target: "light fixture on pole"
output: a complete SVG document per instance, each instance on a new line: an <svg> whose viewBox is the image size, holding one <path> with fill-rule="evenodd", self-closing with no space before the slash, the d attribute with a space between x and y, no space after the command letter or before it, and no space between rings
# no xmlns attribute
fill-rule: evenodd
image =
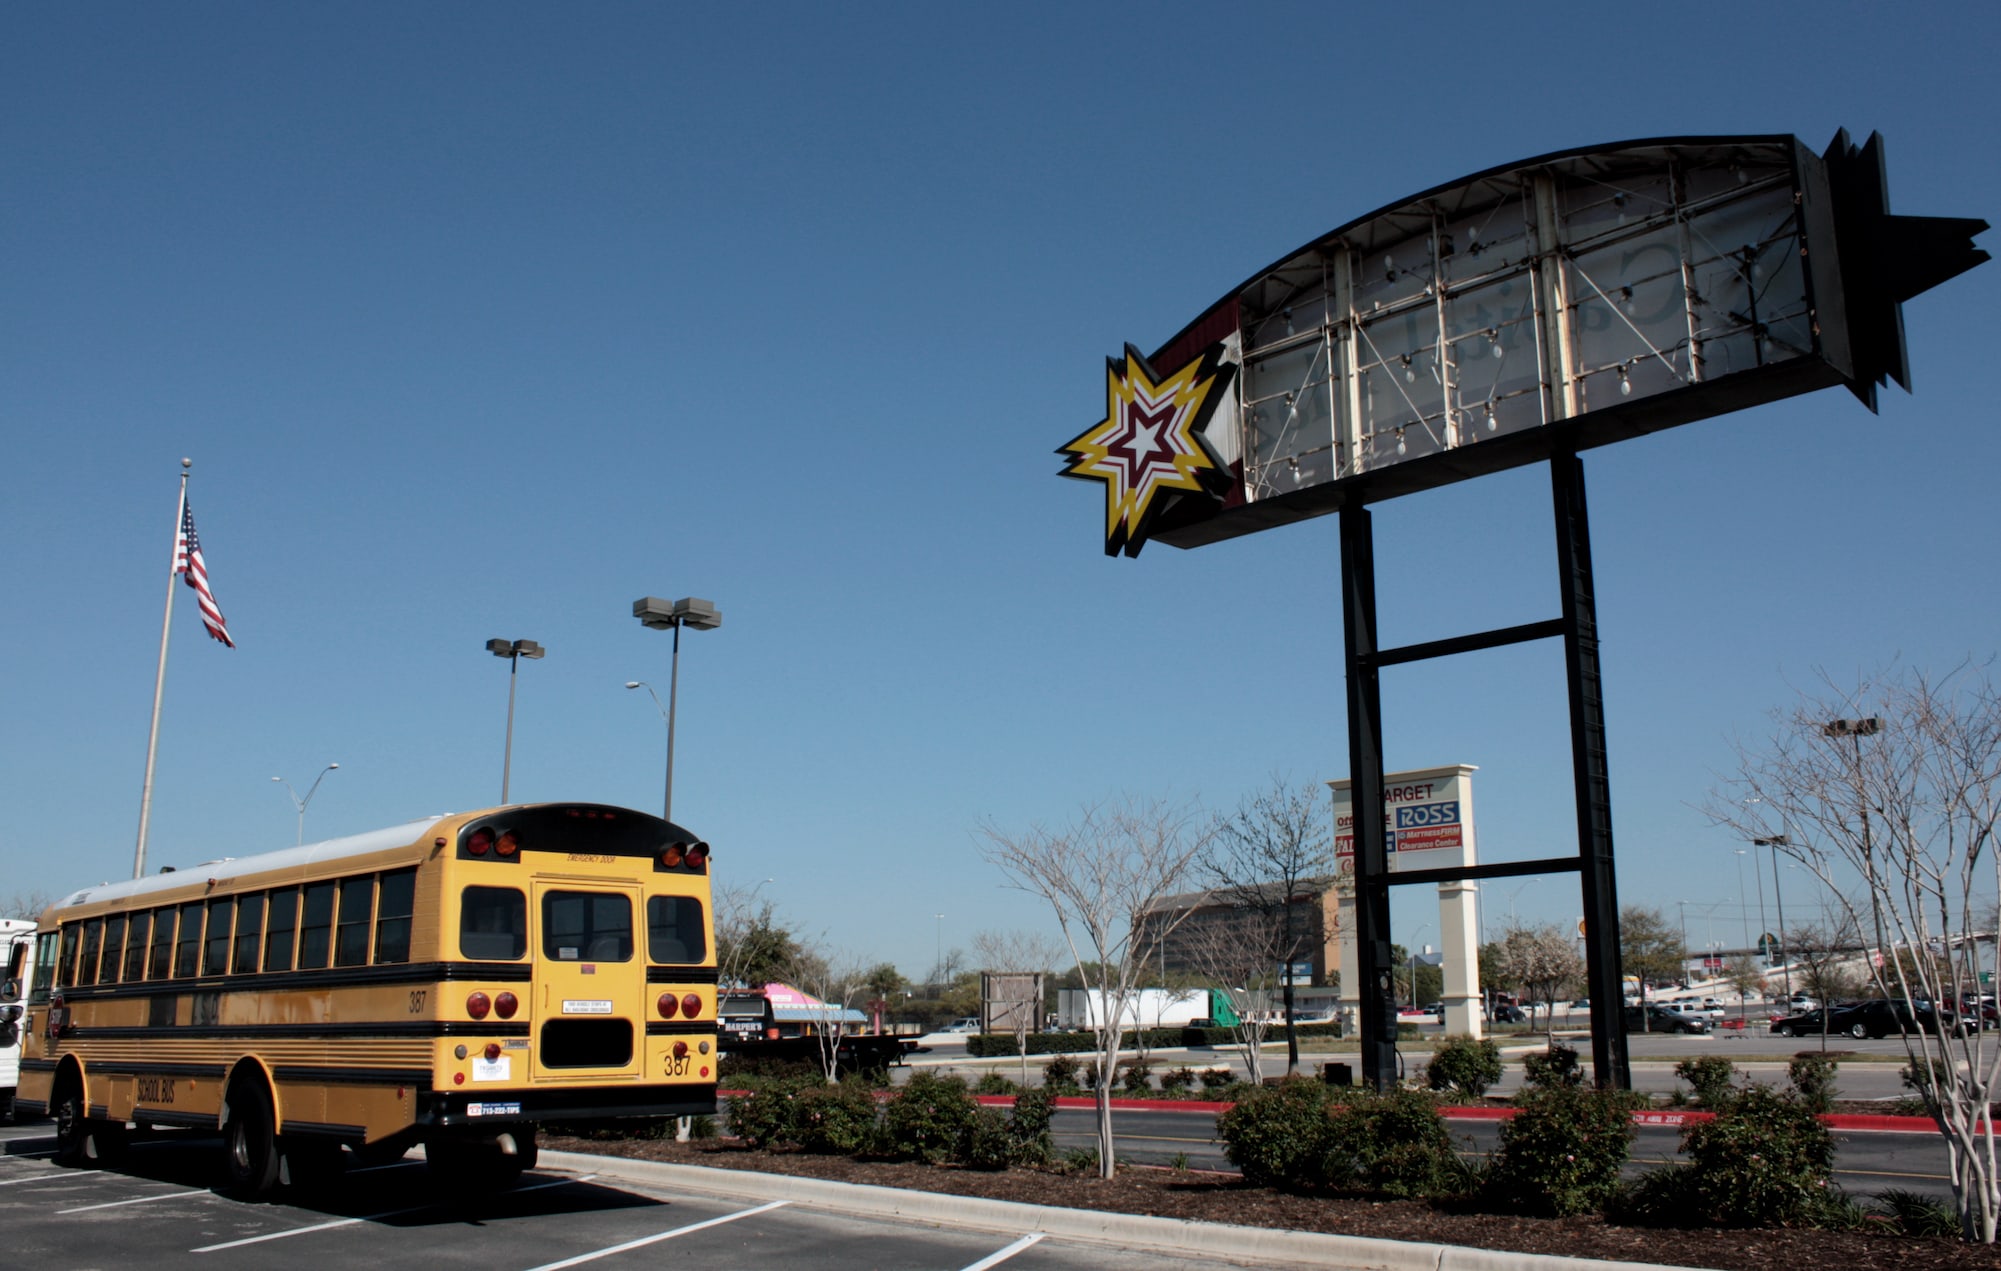
<svg viewBox="0 0 2001 1271"><path fill-rule="evenodd" d="M518 671L518 663L521 658L540 659L546 654L544 648L535 641L523 639L512 641L497 638L486 641L486 648L496 656L510 659L510 682L506 736L504 746L502 804L508 803L511 771L511 739L515 700L515 684Z"/></svg>
<svg viewBox="0 0 2001 1271"><path fill-rule="evenodd" d="M1792 992L1790 976L1790 955L1787 947L1779 864L1777 860L1777 852L1780 847L1790 847L1788 837L1782 834L1752 840L1754 845L1771 847L1774 864L1774 886L1778 925L1778 952L1783 961L1785 989L1788 999Z"/></svg>
<svg viewBox="0 0 2001 1271"><path fill-rule="evenodd" d="M303 845L303 822L306 810L325 775L341 767L338 763L329 763L318 775L305 795L301 797L289 781L280 776L275 776L270 780L284 785L295 804L298 818L296 845Z"/></svg>
<svg viewBox="0 0 2001 1271"><path fill-rule="evenodd" d="M678 682L678 655L680 631L684 625L697 630L717 629L722 623L721 615L711 601L695 598L684 598L670 602L656 597L644 597L633 602L632 613L648 629L670 629L674 632L670 674L670 693L667 711L668 735L663 819L671 820L675 723Z"/></svg>

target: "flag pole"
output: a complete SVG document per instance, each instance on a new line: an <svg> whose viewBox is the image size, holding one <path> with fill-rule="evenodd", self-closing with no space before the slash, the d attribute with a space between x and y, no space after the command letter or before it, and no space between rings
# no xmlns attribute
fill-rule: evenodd
<svg viewBox="0 0 2001 1271"><path fill-rule="evenodd" d="M151 800L153 791L157 745L177 571L180 553L180 541L186 504L186 489L192 460L183 457L178 506L174 522L174 546L171 558L152 711L134 865L134 878L142 877L144 873Z"/></svg>

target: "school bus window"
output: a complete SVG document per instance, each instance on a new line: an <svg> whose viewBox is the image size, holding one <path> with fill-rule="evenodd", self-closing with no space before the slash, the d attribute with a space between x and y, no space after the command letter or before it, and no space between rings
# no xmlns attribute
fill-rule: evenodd
<svg viewBox="0 0 2001 1271"><path fill-rule="evenodd" d="M517 960L526 953L526 898L520 890L501 887L467 886L461 894L460 954L471 960Z"/></svg>
<svg viewBox="0 0 2001 1271"><path fill-rule="evenodd" d="M102 919L92 918L84 924L82 943L82 954L77 970L75 983L81 987L96 983L97 962L102 938Z"/></svg>
<svg viewBox="0 0 2001 1271"><path fill-rule="evenodd" d="M154 925L147 978L156 980L168 978L170 969L171 953L174 946L176 910L172 908L163 908L157 912Z"/></svg>
<svg viewBox="0 0 2001 1271"><path fill-rule="evenodd" d="M381 876L375 944L374 963L403 963L409 960L411 922L414 908L415 872L413 868L386 872Z"/></svg>
<svg viewBox="0 0 2001 1271"><path fill-rule="evenodd" d="M696 897L663 895L648 897L648 959L655 964L694 964L702 962L707 954L701 901Z"/></svg>
<svg viewBox="0 0 2001 1271"><path fill-rule="evenodd" d="M61 943L58 967L54 982L59 988L75 984L74 973L77 949L81 941L82 930L80 924L65 924L61 931Z"/></svg>
<svg viewBox="0 0 2001 1271"><path fill-rule="evenodd" d="M58 938L55 933L43 933L37 935L35 959L36 972L30 990L28 1001L30 1005L42 1005L49 1001L56 978Z"/></svg>
<svg viewBox="0 0 2001 1271"><path fill-rule="evenodd" d="M198 901L180 906L179 934L174 961L174 977L179 978L193 977L198 973L197 964L201 938L203 907Z"/></svg>
<svg viewBox="0 0 2001 1271"><path fill-rule="evenodd" d="M265 898L262 892L241 897L238 902L235 943L230 970L234 974L255 974L259 969L258 958L264 920Z"/></svg>
<svg viewBox="0 0 2001 1271"><path fill-rule="evenodd" d="M334 887L332 883L309 884L304 890L303 915L300 928L298 970L323 969L328 963L333 915Z"/></svg>
<svg viewBox="0 0 2001 1271"><path fill-rule="evenodd" d="M123 979L127 982L141 981L145 975L149 936L154 915L151 911L142 911L131 916L128 931L123 973Z"/></svg>
<svg viewBox="0 0 2001 1271"><path fill-rule="evenodd" d="M339 885L340 901L336 939L335 965L340 966L367 965L369 949L369 937L372 924L375 878L369 875L342 880Z"/></svg>
<svg viewBox="0 0 2001 1271"><path fill-rule="evenodd" d="M126 916L122 914L108 915L105 921L104 949L101 960L100 983L116 984L120 978L126 927Z"/></svg>
<svg viewBox="0 0 2001 1271"><path fill-rule="evenodd" d="M209 901L207 916L207 939L205 944L202 974L207 975L227 974L232 932L232 919L235 905L234 898Z"/></svg>
<svg viewBox="0 0 2001 1271"><path fill-rule="evenodd" d="M542 923L545 956L553 959L598 962L625 962L632 958L632 917L629 899L623 894L552 891L543 896Z"/></svg>
<svg viewBox="0 0 2001 1271"><path fill-rule="evenodd" d="M297 923L298 893L297 888L285 888L271 893L263 962L265 971L290 971L293 965L294 941Z"/></svg>

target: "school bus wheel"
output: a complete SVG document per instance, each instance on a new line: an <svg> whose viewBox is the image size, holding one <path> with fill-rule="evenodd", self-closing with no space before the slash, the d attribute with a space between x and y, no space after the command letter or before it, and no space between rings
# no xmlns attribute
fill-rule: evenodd
<svg viewBox="0 0 2001 1271"><path fill-rule="evenodd" d="M261 1080L253 1076L239 1076L231 1083L226 1101L225 1154L229 1190L245 1199L257 1199L269 1195L278 1182L281 1163L274 1130L275 1115L270 1097Z"/></svg>

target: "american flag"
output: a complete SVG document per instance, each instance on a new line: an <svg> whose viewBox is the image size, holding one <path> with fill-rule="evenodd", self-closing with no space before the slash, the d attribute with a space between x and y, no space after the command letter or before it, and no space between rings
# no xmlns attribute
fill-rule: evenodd
<svg viewBox="0 0 2001 1271"><path fill-rule="evenodd" d="M191 507L184 503L184 516L177 539L174 570L184 575L186 583L196 592L203 622L210 636L231 648L235 647L226 627L226 623L209 588L205 564L197 535Z"/></svg>

